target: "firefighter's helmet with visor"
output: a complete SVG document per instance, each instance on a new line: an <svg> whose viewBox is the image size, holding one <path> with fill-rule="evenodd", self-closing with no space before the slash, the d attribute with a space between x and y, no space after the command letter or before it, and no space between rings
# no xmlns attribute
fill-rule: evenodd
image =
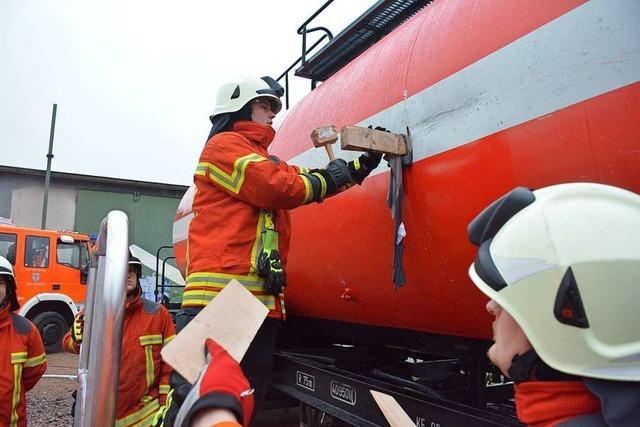
<svg viewBox="0 0 640 427"><path fill-rule="evenodd" d="M477 256L469 271L470 277L480 290L503 307L519 324L540 358L547 364L558 371L578 376L614 380L640 381L640 267L640 196L629 191L606 185L587 183L571 183L551 186L534 191L519 187L497 200L474 219L468 227L469 240L480 247Z"/></svg>

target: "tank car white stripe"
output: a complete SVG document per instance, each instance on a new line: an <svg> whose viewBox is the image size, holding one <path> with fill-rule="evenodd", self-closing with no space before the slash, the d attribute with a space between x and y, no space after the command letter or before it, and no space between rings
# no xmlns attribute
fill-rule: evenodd
<svg viewBox="0 0 640 427"><path fill-rule="evenodd" d="M636 0L592 0L567 13L433 85L363 121L359 125L383 126L394 132L405 133L408 126L412 134L415 161L452 149L597 96L640 81L640 3ZM327 162L325 151L312 148L287 161L293 164L322 168ZM343 151L335 144L336 155L351 160L360 153ZM374 173L383 173L389 168L382 164Z"/></svg>

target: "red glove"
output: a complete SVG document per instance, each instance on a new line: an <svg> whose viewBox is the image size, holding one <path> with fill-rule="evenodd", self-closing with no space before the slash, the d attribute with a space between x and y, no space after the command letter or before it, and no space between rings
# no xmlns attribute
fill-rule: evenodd
<svg viewBox="0 0 640 427"><path fill-rule="evenodd" d="M190 426L197 412L209 409L225 409L231 411L236 417L239 423L248 426L252 416L254 403L253 390L238 364L227 352L224 348L211 339L207 339L205 344L208 364L204 367L192 389L185 399L176 418L175 426Z"/></svg>

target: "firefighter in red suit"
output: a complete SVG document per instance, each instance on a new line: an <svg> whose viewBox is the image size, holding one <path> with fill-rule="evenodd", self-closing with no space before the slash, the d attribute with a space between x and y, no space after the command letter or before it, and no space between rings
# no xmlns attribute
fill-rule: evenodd
<svg viewBox="0 0 640 427"><path fill-rule="evenodd" d="M6 258L0 256L0 426L23 427L27 426L26 405L26 392L32 389L46 371L47 365L43 343L38 330L30 321L14 312L20 307L17 298L17 286L12 266Z"/></svg>
<svg viewBox="0 0 640 427"><path fill-rule="evenodd" d="M170 314L163 306L141 297L142 290L139 281L143 267L137 258L130 256L127 284L127 294L123 330L116 418L116 427L133 426L150 426L158 413L162 415L170 391L169 382L171 367L162 360L159 352L175 335L175 328ZM63 347L70 352L78 354L82 340L83 319L84 314L80 312L72 328L63 339Z"/></svg>
<svg viewBox="0 0 640 427"><path fill-rule="evenodd" d="M276 135L271 123L282 106L280 99L285 90L271 77L247 77L236 82L225 84L218 91L215 110L211 118L212 128L199 160L194 177L196 189L192 210L195 215L189 225L187 255L186 286L176 324L179 331L233 279L237 280L270 309L269 314L244 358L241 365L256 393L255 400L258 409L268 385L278 327L285 316L283 289L286 285L286 266L291 228L289 210L309 203L322 201L355 183L360 184L380 162L381 154L365 153L349 163L342 159L333 160L325 168L309 170L303 167L289 165L268 153L268 148ZM180 390L182 382L176 373L174 399L182 400L188 387Z"/></svg>

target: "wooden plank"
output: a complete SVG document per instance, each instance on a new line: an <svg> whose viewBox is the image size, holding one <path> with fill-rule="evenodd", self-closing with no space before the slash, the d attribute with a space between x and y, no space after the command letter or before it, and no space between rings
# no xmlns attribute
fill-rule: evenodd
<svg viewBox="0 0 640 427"><path fill-rule="evenodd" d="M404 155L408 152L403 135L355 126L346 126L341 129L340 136L342 150L361 151L371 151L399 155Z"/></svg>
<svg viewBox="0 0 640 427"><path fill-rule="evenodd" d="M370 392L389 423L391 427L415 427L415 424L404 410L400 406L396 400L392 396L372 390Z"/></svg>
<svg viewBox="0 0 640 427"><path fill-rule="evenodd" d="M315 147L319 147L328 144L332 144L336 142L338 138L338 134L336 129L334 125L328 125L315 128L310 135L312 140Z"/></svg>
<svg viewBox="0 0 640 427"><path fill-rule="evenodd" d="M228 351L233 358L240 362L257 332L270 310L236 280L231 280L217 296L168 344L161 351L161 357L181 375L191 383L195 382L201 369L205 364L204 345L206 338L212 338Z"/></svg>

